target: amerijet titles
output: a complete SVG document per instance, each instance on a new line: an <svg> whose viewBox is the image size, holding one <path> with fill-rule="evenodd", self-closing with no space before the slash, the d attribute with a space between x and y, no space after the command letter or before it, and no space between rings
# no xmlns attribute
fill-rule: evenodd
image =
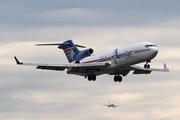
<svg viewBox="0 0 180 120"><path fill-rule="evenodd" d="M126 49L126 52L119 54L118 53L118 47L114 52L112 58L115 62L117 65L117 63L116 59L120 59L123 58L127 59L133 57L133 51L127 51Z"/></svg>

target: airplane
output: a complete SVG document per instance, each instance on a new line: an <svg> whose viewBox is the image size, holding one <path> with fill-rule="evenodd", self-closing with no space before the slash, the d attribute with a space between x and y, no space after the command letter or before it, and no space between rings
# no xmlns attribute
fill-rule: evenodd
<svg viewBox="0 0 180 120"><path fill-rule="evenodd" d="M37 66L36 69L48 70L63 71L67 68L67 74L72 74L77 75L84 76L85 80L86 78L90 81L95 81L97 76L105 74L114 75L114 82L122 82L122 77L125 77L131 71L133 71L133 74L149 74L153 71L169 72L169 70L164 62L164 68L162 69L154 68L150 68L150 64L151 60L155 58L158 52L158 48L157 47L154 43L148 42L141 42L117 48L111 50L96 54L93 54L93 49L91 48L80 51L77 47L85 48L85 46L74 44L72 40L68 40L62 43L52 44L36 44L36 46L52 46L50 45L58 46L59 49L63 49L64 52L69 62L68 64L55 64L33 63L29 63L19 62L19 61L16 56L14 56L15 60L18 65L22 65ZM145 62L144 67L138 66L134 64L143 63L141 62Z"/></svg>
<svg viewBox="0 0 180 120"><path fill-rule="evenodd" d="M102 105L106 106L110 108L110 107L114 108L115 107L120 106L122 105L118 105L110 104L110 100L109 102L109 105L103 104Z"/></svg>

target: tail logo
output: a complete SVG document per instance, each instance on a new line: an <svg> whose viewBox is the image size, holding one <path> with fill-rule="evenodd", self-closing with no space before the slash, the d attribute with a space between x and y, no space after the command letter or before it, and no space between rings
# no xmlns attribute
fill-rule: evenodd
<svg viewBox="0 0 180 120"><path fill-rule="evenodd" d="M67 57L67 59L73 61L74 53L75 55L74 51L74 47L71 47L64 50L64 51Z"/></svg>

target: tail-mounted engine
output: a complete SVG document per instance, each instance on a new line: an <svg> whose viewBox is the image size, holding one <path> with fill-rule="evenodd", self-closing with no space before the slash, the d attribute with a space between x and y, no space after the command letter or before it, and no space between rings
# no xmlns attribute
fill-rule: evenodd
<svg viewBox="0 0 180 120"><path fill-rule="evenodd" d="M89 56L94 52L92 48L91 48L81 51L80 52L76 57L77 62L78 61L84 58Z"/></svg>

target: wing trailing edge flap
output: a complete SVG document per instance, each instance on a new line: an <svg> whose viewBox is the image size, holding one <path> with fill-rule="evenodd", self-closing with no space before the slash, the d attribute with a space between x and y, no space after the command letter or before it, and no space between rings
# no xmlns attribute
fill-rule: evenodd
<svg viewBox="0 0 180 120"><path fill-rule="evenodd" d="M87 63L85 64L50 64L44 65L42 64L37 66L36 68L39 69L43 69L44 71L44 69L48 70L52 70L61 71L65 70L65 68L72 68L72 71L74 69L78 70L76 69L89 68L87 69L95 68L104 67L110 64L106 63Z"/></svg>
<svg viewBox="0 0 180 120"><path fill-rule="evenodd" d="M65 67L61 67L53 66L37 66L36 69L50 70L63 71L65 70Z"/></svg>
<svg viewBox="0 0 180 120"><path fill-rule="evenodd" d="M20 65L34 66L38 66L35 68L40 69L54 70L58 70L62 71L66 69L64 68L90 68L88 69L94 68L105 67L110 65L112 63L104 63L106 62L102 63L89 63L73 64L51 64L35 63L29 63L19 62L19 60L15 57L14 57L17 64Z"/></svg>
<svg viewBox="0 0 180 120"><path fill-rule="evenodd" d="M145 68L138 66L133 65L129 66L133 69L131 70L134 70L133 74L149 74L153 71L167 72L169 72L169 70L164 62L164 69L155 68L151 68L147 69L149 68Z"/></svg>

